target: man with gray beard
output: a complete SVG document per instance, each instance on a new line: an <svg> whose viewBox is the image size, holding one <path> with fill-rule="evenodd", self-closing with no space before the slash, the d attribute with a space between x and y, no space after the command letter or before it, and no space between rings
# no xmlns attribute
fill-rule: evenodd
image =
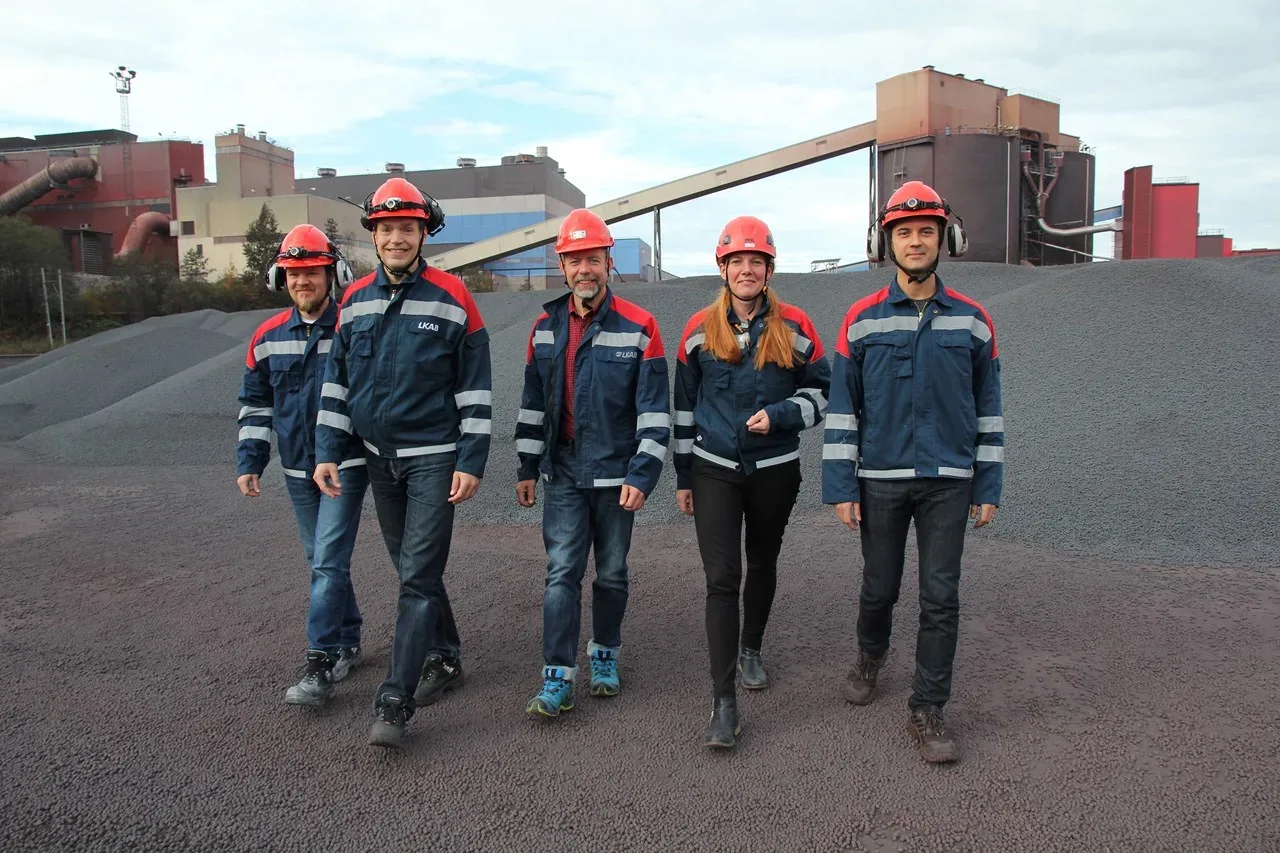
<svg viewBox="0 0 1280 853"><path fill-rule="evenodd" d="M593 636L587 648L592 696L609 697L619 693L618 662L621 650L621 628L628 595L628 555L635 515L656 485L664 463L671 430L667 365L658 326L652 314L613 293L608 285L613 239L604 221L587 209L576 209L564 218L555 247L569 292L545 305L530 334L521 406L515 435L519 462L516 494L521 507L534 506L539 473L547 485L542 530L549 560L543 606L544 625L542 687L525 707L532 716L554 717L573 708L580 631L581 589L590 549L594 548L597 573L593 586Z"/></svg>

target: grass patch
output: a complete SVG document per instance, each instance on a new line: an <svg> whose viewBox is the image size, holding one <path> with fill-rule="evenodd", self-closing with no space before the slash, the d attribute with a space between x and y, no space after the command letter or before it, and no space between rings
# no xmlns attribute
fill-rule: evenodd
<svg viewBox="0 0 1280 853"><path fill-rule="evenodd" d="M51 348L47 337L39 338L14 338L10 339L0 338L0 355L38 354L48 352L57 347L62 345L60 335L55 338L56 346ZM72 342L69 337L68 343Z"/></svg>

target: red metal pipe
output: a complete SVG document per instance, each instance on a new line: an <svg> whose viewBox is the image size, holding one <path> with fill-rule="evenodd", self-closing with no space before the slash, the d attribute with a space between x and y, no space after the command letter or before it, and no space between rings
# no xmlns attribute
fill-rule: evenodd
<svg viewBox="0 0 1280 853"><path fill-rule="evenodd" d="M0 198L0 216L7 216L13 214L34 202L54 188L74 178L93 178L98 170L98 162L90 157L77 157L53 161L44 169L12 188Z"/></svg>
<svg viewBox="0 0 1280 853"><path fill-rule="evenodd" d="M136 217L131 223L123 241L121 248L114 257L120 258L128 254L142 251L153 234L161 234L167 236L169 232L170 217L166 214L156 211L147 211Z"/></svg>

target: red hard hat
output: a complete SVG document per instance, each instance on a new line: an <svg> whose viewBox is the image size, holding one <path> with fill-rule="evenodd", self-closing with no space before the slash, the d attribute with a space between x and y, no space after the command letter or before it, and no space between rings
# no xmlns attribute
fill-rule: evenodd
<svg viewBox="0 0 1280 853"><path fill-rule="evenodd" d="M776 258L776 248L771 231L763 221L753 216L738 216L725 225L716 246L715 251L717 262L733 252L748 251L760 252L772 258Z"/></svg>
<svg viewBox="0 0 1280 853"><path fill-rule="evenodd" d="M891 195L880 217L879 224L884 227L897 220L920 216L931 216L940 220L940 226L945 226L950 212L948 205L934 189L920 181L913 180L905 183Z"/></svg>
<svg viewBox="0 0 1280 853"><path fill-rule="evenodd" d="M387 179L369 198L364 204L365 212L361 219L362 225L368 230L373 230L372 221L383 218L414 218L426 221L429 219L428 204L422 192L406 179L398 177Z"/></svg>
<svg viewBox="0 0 1280 853"><path fill-rule="evenodd" d="M281 268L293 268L335 265L338 259L336 248L322 230L311 224L300 224L290 230L283 240L274 263Z"/></svg>
<svg viewBox="0 0 1280 853"><path fill-rule="evenodd" d="M608 248L614 246L614 241L606 224L601 217L587 209L580 208L572 211L567 215L561 224L555 247L556 254L598 248Z"/></svg>

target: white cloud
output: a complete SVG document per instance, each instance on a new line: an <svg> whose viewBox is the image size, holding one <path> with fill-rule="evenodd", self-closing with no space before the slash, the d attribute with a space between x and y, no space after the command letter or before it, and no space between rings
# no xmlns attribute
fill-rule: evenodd
<svg viewBox="0 0 1280 853"><path fill-rule="evenodd" d="M1097 206L1118 203L1124 168L1151 162L1158 174L1185 174L1201 182L1201 215L1206 227L1223 227L1242 245L1280 244L1280 216L1239 205L1238 199L1275 195L1280 178L1271 149L1280 107L1280 68L1265 50L1245 50L1240 21L1247 21L1248 45L1271 44L1278 30L1273 15L1261 0L1222 0L1190 26L1163 0L1074 0L1067 15L1049 15L1020 0L990 0L913 17L848 12L818 0L794 0L781 6L764 0L653 0L645 4L598 4L582 15L506 0L402 12L322 0L232 0L210 8L171 4L128 16L103 17L96 4L66 0L55 15L32 5L6 10L6 30L13 35L0 58L0 73L25 82L7 89L0 124L20 133L45 132L53 122L87 128L116 126L118 106L107 72L123 61L138 69L132 129L145 136L166 132L204 141L211 160L213 135L241 122L295 148L300 173L327 164L346 172L376 168L386 159L409 162L434 139L489 162L506 153L547 145L590 204L874 118L876 81L929 64L1018 91L1047 93L1061 102L1062 129L1097 147ZM777 230L785 269L805 269L816 256L861 257L866 221L866 155L857 153L682 205L663 212L665 264L679 272L708 272L712 234L733 214L755 211ZM438 97L457 93L512 104L511 116L435 110ZM647 216L617 225L618 234L653 238ZM67 41L67 22L93 19L93 38ZM357 141L353 129L377 128L382 142ZM1230 76L1216 70L1230 59Z"/></svg>
<svg viewBox="0 0 1280 853"><path fill-rule="evenodd" d="M507 127L501 124L485 121L475 121L459 118L454 118L449 120L425 124L414 128L414 133L437 137L458 138L489 138L501 136L510 131Z"/></svg>

